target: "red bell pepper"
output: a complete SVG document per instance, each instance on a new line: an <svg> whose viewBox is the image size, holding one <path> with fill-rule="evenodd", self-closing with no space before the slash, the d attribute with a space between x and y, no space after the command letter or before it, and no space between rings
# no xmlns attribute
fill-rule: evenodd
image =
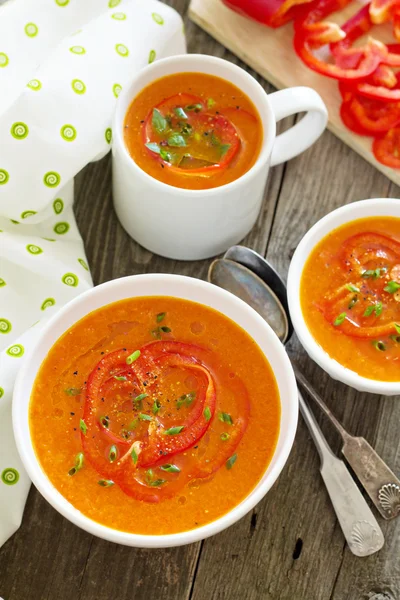
<svg viewBox="0 0 400 600"><path fill-rule="evenodd" d="M273 28L279 27L288 22L294 17L299 6L310 2L313 0L221 0L225 5L238 13L251 18L263 24Z"/></svg>
<svg viewBox="0 0 400 600"><path fill-rule="evenodd" d="M400 12L400 4L399 0L371 0L369 7L369 12L372 23L377 24L381 24L393 20L395 14Z"/></svg>
<svg viewBox="0 0 400 600"><path fill-rule="evenodd" d="M380 162L385 165L392 168L400 169L400 128L398 127L389 130L384 136L375 139L372 147L375 158Z"/></svg>

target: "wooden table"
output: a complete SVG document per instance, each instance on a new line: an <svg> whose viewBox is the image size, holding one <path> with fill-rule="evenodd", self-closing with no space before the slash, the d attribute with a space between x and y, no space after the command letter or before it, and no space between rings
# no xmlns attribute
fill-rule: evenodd
<svg viewBox="0 0 400 600"><path fill-rule="evenodd" d="M295 443L290 458L278 481L262 502L238 523L222 533L203 542L184 547L161 550L141 550L120 546L97 539L74 526L60 515L32 487L21 528L0 550L0 596L7 600L281 600L400 600L400 520L381 523L387 543L379 553L364 559L356 558L349 552L319 474L319 459L306 427L300 419ZM265 200L257 225L243 242L266 256L285 276L293 252L304 233L323 215L342 204L371 197L400 197L400 189L327 131L312 149L287 164L272 170L265 194ZM185 263L168 260L152 255L129 238L118 222L112 207L110 156L87 167L76 179L76 214L96 284L118 277L139 273L158 272L178 273L206 278L209 261ZM290 349L297 357L305 372L350 432L365 436L398 475L400 471L400 447L399 440L400 398L387 398L358 393L333 381L307 357L297 340L293 340ZM236 58L186 18L188 0L168 0L185 18L189 51L216 55L240 64ZM334 449L339 449L339 440L326 422L321 424ZM261 82L268 92L272 89L268 83Z"/></svg>

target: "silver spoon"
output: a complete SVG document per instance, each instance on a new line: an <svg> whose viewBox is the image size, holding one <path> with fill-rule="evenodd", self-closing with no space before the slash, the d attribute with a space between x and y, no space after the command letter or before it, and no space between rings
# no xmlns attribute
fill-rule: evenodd
<svg viewBox="0 0 400 600"><path fill-rule="evenodd" d="M313 438L319 453L321 461L320 470L329 494L344 535L351 551L358 556L367 556L381 549L384 544L383 534L373 514L342 460L338 459L331 450L305 400L299 391L300 410ZM278 274L279 286L272 291L265 281L241 264L225 258L215 260L210 267L208 275L209 281L230 291L247 302L265 318L277 333L283 343L287 342L291 324L289 313L285 311L279 298L282 293L281 284L285 292L283 283ZM272 275L277 273L272 269ZM269 306L269 312L264 306Z"/></svg>
<svg viewBox="0 0 400 600"><path fill-rule="evenodd" d="M400 481L364 438L350 435L336 418L313 387L299 371L298 367L293 364L297 380L326 415L342 437L343 445L341 451L382 517L388 520L400 516ZM283 343L287 343L291 337L293 332L287 300L286 286L279 274L262 256L250 249L240 246L233 246L227 251L225 258L230 259L250 270L250 275L262 280L263 285L280 301L279 311L284 311L288 324L287 335L280 336L272 323L266 319ZM279 307L275 306L274 314L278 312ZM269 309L273 310L273 304L269 303ZM247 280L247 285L251 285L251 281Z"/></svg>

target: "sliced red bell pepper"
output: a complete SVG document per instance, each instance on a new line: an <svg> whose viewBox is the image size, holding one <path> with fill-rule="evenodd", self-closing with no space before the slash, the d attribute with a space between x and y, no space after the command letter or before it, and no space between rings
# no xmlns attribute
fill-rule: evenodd
<svg viewBox="0 0 400 600"><path fill-rule="evenodd" d="M374 136L385 132L400 123L400 104L389 103L371 100L362 96L350 94L350 98L343 102L341 108L340 113L343 121L348 128L360 135Z"/></svg>
<svg viewBox="0 0 400 600"><path fill-rule="evenodd" d="M375 158L380 162L385 165L392 168L400 169L400 128L398 127L389 130L384 136L375 139L372 147Z"/></svg>
<svg viewBox="0 0 400 600"><path fill-rule="evenodd" d="M303 62L313 70L324 75L338 80L353 81L361 81L374 72L380 63L386 59L388 52L384 45L373 39L369 40L366 45L360 48L352 48L351 43L359 36L364 25L362 17L350 20L348 26L340 28L337 24L321 21L326 17L347 5L350 0L322 0L312 5L309 11L295 22L295 30L294 45L296 52ZM317 57L311 50L330 43L331 51L335 62L329 63Z"/></svg>
<svg viewBox="0 0 400 600"><path fill-rule="evenodd" d="M296 8L312 1L313 0L221 0L225 5L238 13L251 18L263 24L273 28L279 27L291 20L296 14Z"/></svg>
<svg viewBox="0 0 400 600"><path fill-rule="evenodd" d="M400 11L400 4L399 0L371 0L369 7L369 12L372 23L377 24L381 24L393 20L394 14Z"/></svg>

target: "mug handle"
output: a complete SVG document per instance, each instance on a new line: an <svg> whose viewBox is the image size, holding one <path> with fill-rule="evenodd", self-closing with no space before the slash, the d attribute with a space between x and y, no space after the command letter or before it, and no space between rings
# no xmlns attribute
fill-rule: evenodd
<svg viewBox="0 0 400 600"><path fill-rule="evenodd" d="M301 112L307 112L307 114L295 125L283 133L277 136L274 145L271 158L271 166L275 166L288 160L298 155L307 149L318 139L325 129L328 119L328 111L320 95L313 89L306 87L294 87L278 91L269 95L268 98L277 122L288 116Z"/></svg>

